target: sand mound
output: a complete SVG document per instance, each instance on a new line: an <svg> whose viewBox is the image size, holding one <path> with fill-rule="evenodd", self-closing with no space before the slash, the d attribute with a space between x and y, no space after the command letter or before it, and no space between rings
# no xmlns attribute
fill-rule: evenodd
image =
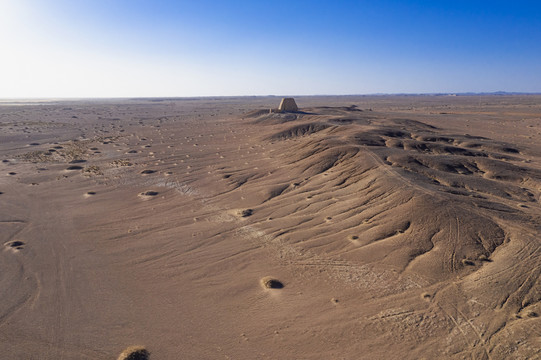
<svg viewBox="0 0 541 360"><path fill-rule="evenodd" d="M303 114L285 113L272 113L266 112L262 113L257 111L256 113L246 116L249 117L254 118L253 123L258 124L262 124L271 125L287 123L293 121L298 120L303 118Z"/></svg>
<svg viewBox="0 0 541 360"><path fill-rule="evenodd" d="M262 287L266 289L282 289L284 286L284 284L280 281L271 277L263 277L260 282Z"/></svg>
<svg viewBox="0 0 541 360"><path fill-rule="evenodd" d="M304 124L295 126L288 129L272 135L269 140L277 140L290 139L303 136L312 134L321 131L330 127L330 125L324 124L312 123Z"/></svg>
<svg viewBox="0 0 541 360"><path fill-rule="evenodd" d="M131 346L127 348L118 356L117 360L148 360L150 357L150 353L142 346Z"/></svg>
<svg viewBox="0 0 541 360"><path fill-rule="evenodd" d="M143 199L146 200L150 199L160 194L159 193L159 192L152 190L146 190L148 191L140 192L138 196Z"/></svg>
<svg viewBox="0 0 541 360"><path fill-rule="evenodd" d="M81 170L84 168L81 166L77 165L73 165L68 167L67 166L66 170Z"/></svg>
<svg viewBox="0 0 541 360"><path fill-rule="evenodd" d="M467 139L463 136L433 135L435 127L416 121L399 120L409 126L403 130L390 127L386 121L374 122L361 132L363 125L353 124L349 132L344 125L331 136L317 136L318 130L330 128L321 121L321 116L315 116L317 123L305 123L276 133L269 138L276 140L307 135L306 140L293 145L284 161L289 164L288 173L298 177L328 176L324 184L313 178L317 186L303 188L303 194L312 193L312 198L321 194L332 194L338 201L325 207L333 219L340 219L341 229L361 235L355 242L355 248L351 248L351 241L340 246L333 239L334 228L317 227L315 239L327 238L335 252L339 247L349 259L393 264L405 272L430 273L440 280L468 266L479 265L475 260L482 256L489 257L504 242L506 235L499 222L493 220L494 216L502 216L508 220L518 215L518 210L508 207L506 199L524 202L536 202L534 192L517 185L534 178L541 179L541 174L537 170L502 162L495 153L474 151L459 146ZM274 196L273 202L292 203L298 192L293 191L286 195ZM300 208L287 216L308 217L313 211L314 205ZM310 231L298 228L292 231L301 233L305 238ZM291 230L288 234L289 241L293 241Z"/></svg>
<svg viewBox="0 0 541 360"><path fill-rule="evenodd" d="M96 195L96 192L94 191L89 191L85 193L84 196L86 198L92 197L92 196Z"/></svg>
<svg viewBox="0 0 541 360"><path fill-rule="evenodd" d="M241 210L238 212L239 216L244 217L242 218L248 217L252 215L253 215L253 209L243 209L245 210Z"/></svg>
<svg viewBox="0 0 541 360"><path fill-rule="evenodd" d="M25 244L23 241L18 240L14 240L6 243L5 246L18 250L22 250L23 249Z"/></svg>

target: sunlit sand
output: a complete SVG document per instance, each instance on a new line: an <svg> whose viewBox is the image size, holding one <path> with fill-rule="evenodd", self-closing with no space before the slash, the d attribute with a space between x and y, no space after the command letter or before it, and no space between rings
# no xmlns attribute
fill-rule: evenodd
<svg viewBox="0 0 541 360"><path fill-rule="evenodd" d="M295 97L298 111L279 111L280 98L156 99L0 104L0 278L0 335L3 359L113 359L138 355L154 359L533 359L540 356L541 188L541 96L361 96L357 97Z"/></svg>

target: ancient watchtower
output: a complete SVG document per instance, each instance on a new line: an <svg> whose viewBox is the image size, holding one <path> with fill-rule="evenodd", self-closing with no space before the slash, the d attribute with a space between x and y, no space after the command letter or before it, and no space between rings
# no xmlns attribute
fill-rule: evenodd
<svg viewBox="0 0 541 360"><path fill-rule="evenodd" d="M281 112L294 112L298 111L298 108L294 98L283 98L278 109Z"/></svg>

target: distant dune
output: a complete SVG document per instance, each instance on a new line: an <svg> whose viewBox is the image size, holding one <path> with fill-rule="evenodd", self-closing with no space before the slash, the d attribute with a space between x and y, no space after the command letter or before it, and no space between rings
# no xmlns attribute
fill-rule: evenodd
<svg viewBox="0 0 541 360"><path fill-rule="evenodd" d="M143 99L95 101L54 101L36 104L0 104L0 287L0 339L5 358L76 359L150 358L155 359L541 359L541 95L498 95L487 96L400 96L296 97L298 111L278 112L279 97L195 99Z"/></svg>

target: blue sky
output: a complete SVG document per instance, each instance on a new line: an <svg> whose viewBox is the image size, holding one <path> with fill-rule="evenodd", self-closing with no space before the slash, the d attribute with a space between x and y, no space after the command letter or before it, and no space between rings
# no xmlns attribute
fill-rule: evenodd
<svg viewBox="0 0 541 360"><path fill-rule="evenodd" d="M534 1L316 1L227 1L205 0L192 1L142 0L0 0L0 97L119 97L148 96L277 95L402 93L509 91L541 92L541 3Z"/></svg>

